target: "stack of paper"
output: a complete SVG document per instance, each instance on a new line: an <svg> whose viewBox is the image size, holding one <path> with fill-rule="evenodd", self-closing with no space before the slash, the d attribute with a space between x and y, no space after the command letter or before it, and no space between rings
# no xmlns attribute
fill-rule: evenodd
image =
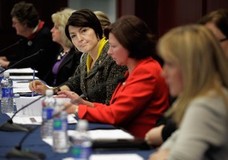
<svg viewBox="0 0 228 160"><path fill-rule="evenodd" d="M30 68L18 68L14 69L9 69L5 72L9 72L10 74L10 78L14 80L23 80L21 79L29 80L38 79L35 75L37 72L37 70L34 70Z"/></svg>
<svg viewBox="0 0 228 160"><path fill-rule="evenodd" d="M42 117L40 116L16 116L13 118L13 122L18 124L29 125L40 125L42 122ZM75 119L75 115L71 114L67 116L68 120L68 124L73 124L77 123L77 120Z"/></svg>
<svg viewBox="0 0 228 160"><path fill-rule="evenodd" d="M130 134L120 129L95 129L97 130L92 130L88 131L88 133L91 139L94 140L118 140L116 139L120 140L122 139L126 140L126 139L130 140L135 139L133 138L135 137ZM73 136L77 134L77 131L73 130L69 130L68 133L68 135L73 137L75 137Z"/></svg>
<svg viewBox="0 0 228 160"><path fill-rule="evenodd" d="M92 154L89 159L90 160L143 160L143 156L142 158L140 155L132 153L128 153L130 154ZM76 160L72 157L67 157L69 158L65 158L62 160Z"/></svg>
<svg viewBox="0 0 228 160"><path fill-rule="evenodd" d="M14 69L9 69L5 72L9 72L11 74L33 74L34 72L37 73L37 70L34 70L30 68L16 68Z"/></svg>

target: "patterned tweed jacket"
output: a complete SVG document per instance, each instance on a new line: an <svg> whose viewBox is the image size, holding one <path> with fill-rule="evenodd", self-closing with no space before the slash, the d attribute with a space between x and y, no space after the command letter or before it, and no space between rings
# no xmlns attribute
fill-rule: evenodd
<svg viewBox="0 0 228 160"><path fill-rule="evenodd" d="M120 80L121 79L123 78L124 74L127 69L126 67L118 66L115 62L107 53L109 47L109 43L106 43L99 58L97 59L92 69L87 74L86 58L87 60L87 53L82 54L81 62L75 72L73 76L69 78L67 82L64 84L66 85L73 91L74 91L79 94L83 94L89 101L94 102L99 102L103 103L108 104L111 98L113 92Z"/></svg>

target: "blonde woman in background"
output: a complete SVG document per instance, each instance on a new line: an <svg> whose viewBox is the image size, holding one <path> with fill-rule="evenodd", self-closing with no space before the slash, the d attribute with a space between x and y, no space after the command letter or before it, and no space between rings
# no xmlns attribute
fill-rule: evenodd
<svg viewBox="0 0 228 160"><path fill-rule="evenodd" d="M69 77L72 76L80 62L80 58L82 54L82 53L77 50L73 45L71 41L68 38L65 33L65 27L69 18L74 11L75 10L69 9L71 8L67 8L52 14L52 20L54 24L53 28L51 30L52 36L52 40L57 43L61 45L61 50L54 65L52 69L52 72L54 77L53 86L57 86L68 80Z"/></svg>
<svg viewBox="0 0 228 160"><path fill-rule="evenodd" d="M190 25L188 26L184 26L173 29L163 36L158 43L158 51L165 62L164 69L162 74L169 86L170 92L172 96L178 96L178 98L172 107L173 117L176 123L179 127L165 143L161 147L159 150L151 155L150 160L206 160L210 159L217 160L228 160L228 141L227 137L228 129L228 81L227 76L228 64L224 54L219 43L213 34L205 27L201 25Z"/></svg>

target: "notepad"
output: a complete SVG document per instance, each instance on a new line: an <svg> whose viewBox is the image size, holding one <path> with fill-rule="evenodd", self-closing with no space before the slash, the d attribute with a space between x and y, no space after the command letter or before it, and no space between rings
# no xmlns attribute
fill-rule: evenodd
<svg viewBox="0 0 228 160"><path fill-rule="evenodd" d="M92 154L89 159L90 160L143 160L143 156L142 158L140 155L132 153L132 154L130 153L128 154L99 154L95 155L97 154ZM66 158L62 159L64 160L74 160L74 158L70 157Z"/></svg>
<svg viewBox="0 0 228 160"><path fill-rule="evenodd" d="M33 74L33 72L37 73L37 70L34 70L30 68L14 68L16 69L11 68L13 69L8 69L7 72L11 73L9 74L19 73L24 74L22 73L26 74L30 73Z"/></svg>
<svg viewBox="0 0 228 160"><path fill-rule="evenodd" d="M22 76L11 76L9 77L13 80L31 80L38 79L38 77L34 77L30 75L26 75L28 76L24 75Z"/></svg>
<svg viewBox="0 0 228 160"><path fill-rule="evenodd" d="M13 122L18 124L29 125L40 125L42 122L42 117L40 116L16 116L13 118ZM67 116L68 120L68 124L73 124L77 123L77 120L75 119L75 115L71 114Z"/></svg>
<svg viewBox="0 0 228 160"><path fill-rule="evenodd" d="M126 140L126 139L130 140L135 139L133 138L135 137L130 134L120 129L100 129L96 130L92 130L88 131L88 133L91 139L94 140L118 140L116 139L120 140L122 139ZM73 137L76 133L77 135L77 131L73 130L69 130L68 133L68 135Z"/></svg>
<svg viewBox="0 0 228 160"><path fill-rule="evenodd" d="M90 155L92 156L88 159L91 160L143 160L143 158L137 154L99 154L95 155Z"/></svg>

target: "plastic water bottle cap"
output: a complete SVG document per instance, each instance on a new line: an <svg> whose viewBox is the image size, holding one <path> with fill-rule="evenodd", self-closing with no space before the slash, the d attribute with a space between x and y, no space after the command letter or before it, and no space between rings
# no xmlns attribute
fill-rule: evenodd
<svg viewBox="0 0 228 160"><path fill-rule="evenodd" d="M78 121L77 128L79 130L87 130L88 128L88 121L86 120L82 120L82 119Z"/></svg>
<svg viewBox="0 0 228 160"><path fill-rule="evenodd" d="M8 72L4 72L3 75L6 79L7 78L10 76L10 73Z"/></svg>
<svg viewBox="0 0 228 160"><path fill-rule="evenodd" d="M49 89L46 90L46 95L48 96L52 96L53 94L53 90Z"/></svg>

